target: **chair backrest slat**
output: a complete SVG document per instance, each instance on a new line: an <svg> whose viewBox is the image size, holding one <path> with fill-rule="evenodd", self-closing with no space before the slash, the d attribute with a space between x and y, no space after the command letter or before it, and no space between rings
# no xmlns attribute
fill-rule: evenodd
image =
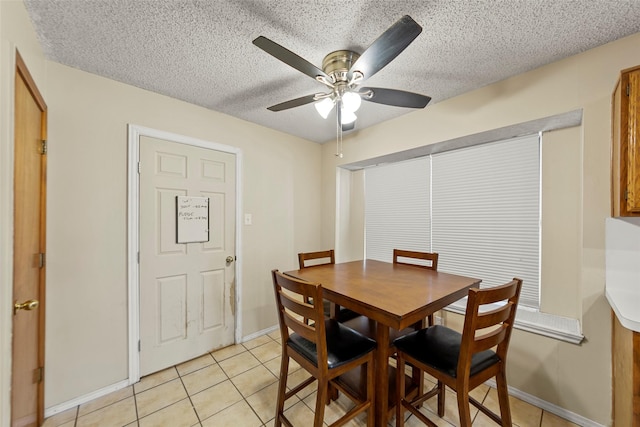
<svg viewBox="0 0 640 427"><path fill-rule="evenodd" d="M313 304L310 302L306 302L304 299L300 300L292 297L292 295L283 292L281 295L281 301L283 306L290 311L300 316L300 317L311 318L313 317L315 312Z"/></svg>
<svg viewBox="0 0 640 427"><path fill-rule="evenodd" d="M475 337L472 346L472 353L480 352L491 348L496 346L501 343L504 339L508 331L508 327L505 323L503 325L488 332Z"/></svg>
<svg viewBox="0 0 640 427"><path fill-rule="evenodd" d="M517 294L515 293L520 291L514 285L514 281L521 279L514 279L506 284L489 288L482 289L482 293L477 289L473 289L476 294L475 298L476 298L478 305L483 305L495 303L501 301L509 300Z"/></svg>
<svg viewBox="0 0 640 427"><path fill-rule="evenodd" d="M329 250L313 252L301 253L298 254L299 266L300 269L306 268L318 265L335 264L335 257L334 250L333 249ZM325 260L323 262L317 261L323 259ZM312 261L311 263L307 263L307 261Z"/></svg>
<svg viewBox="0 0 640 427"><path fill-rule="evenodd" d="M434 253L413 251L394 249L393 252L393 264L402 264L413 265L437 271L438 259L438 253ZM429 262L428 264L419 264L406 262L399 259L402 258L408 258L417 260L421 260Z"/></svg>
<svg viewBox="0 0 640 427"><path fill-rule="evenodd" d="M476 329L481 329L485 328L490 327L499 323L503 322L508 319L511 313L511 310L515 308L512 303L508 303L500 307L491 311L479 313L476 325Z"/></svg>
<svg viewBox="0 0 640 427"><path fill-rule="evenodd" d="M314 325L309 325L305 323L298 317L294 316L287 312L284 312L284 319L285 325L289 328L294 332L302 336L306 339L310 341L315 341L316 334L316 330Z"/></svg>

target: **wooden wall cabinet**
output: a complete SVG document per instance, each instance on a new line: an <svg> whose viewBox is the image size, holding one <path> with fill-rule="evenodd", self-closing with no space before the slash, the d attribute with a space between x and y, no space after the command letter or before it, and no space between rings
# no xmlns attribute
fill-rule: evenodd
<svg viewBox="0 0 640 427"><path fill-rule="evenodd" d="M621 427L640 427L640 333L626 328L620 322L614 313L612 317L613 327L612 357L613 365L613 414L614 426Z"/></svg>
<svg viewBox="0 0 640 427"><path fill-rule="evenodd" d="M640 66L621 71L621 73L612 97L612 183L612 216L640 216Z"/></svg>

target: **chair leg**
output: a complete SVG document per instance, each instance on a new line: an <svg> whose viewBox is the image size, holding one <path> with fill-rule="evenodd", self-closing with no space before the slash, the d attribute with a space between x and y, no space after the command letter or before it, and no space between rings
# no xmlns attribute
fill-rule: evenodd
<svg viewBox="0 0 640 427"><path fill-rule="evenodd" d="M412 372L412 380L413 384L416 384L418 389L417 394L417 396L422 396L424 393L424 372L416 366L412 366L411 368ZM418 406L418 408L419 408L423 406L421 402Z"/></svg>
<svg viewBox="0 0 640 427"><path fill-rule="evenodd" d="M471 427L471 418L470 413L468 391L468 387L463 389L457 389L457 397L458 409L460 421L460 427Z"/></svg>
<svg viewBox="0 0 640 427"><path fill-rule="evenodd" d="M373 357L367 362L367 368L366 388L367 392L366 393L367 399L370 403L370 406L367 411L367 427L373 427L375 422L374 394L375 390L374 385L374 362Z"/></svg>
<svg viewBox="0 0 640 427"><path fill-rule="evenodd" d="M396 360L396 423L396 427L404 427L404 409L403 402L405 398L405 362L403 357L398 353Z"/></svg>
<svg viewBox="0 0 640 427"><path fill-rule="evenodd" d="M288 375L289 358L285 353L282 356L280 373L277 402L276 408L275 427L282 427L282 419L284 407L286 391L286 386Z"/></svg>
<svg viewBox="0 0 640 427"><path fill-rule="evenodd" d="M502 426L511 426L512 424L510 409L508 390L507 386L506 377L504 370L501 370L496 376L496 381L499 404L502 422Z"/></svg>
<svg viewBox="0 0 640 427"><path fill-rule="evenodd" d="M438 413L439 417L443 418L445 411L445 400L446 396L445 391L445 385L442 381L438 381L437 385L438 389L438 396L437 400L438 408Z"/></svg>
<svg viewBox="0 0 640 427"><path fill-rule="evenodd" d="M433 314L429 314L427 318L427 326L433 326L435 323L434 315Z"/></svg>
<svg viewBox="0 0 640 427"><path fill-rule="evenodd" d="M329 385L327 380L321 381L318 378L318 385L317 392L315 413L314 422L314 427L322 427L323 424L325 405L328 401L329 395Z"/></svg>

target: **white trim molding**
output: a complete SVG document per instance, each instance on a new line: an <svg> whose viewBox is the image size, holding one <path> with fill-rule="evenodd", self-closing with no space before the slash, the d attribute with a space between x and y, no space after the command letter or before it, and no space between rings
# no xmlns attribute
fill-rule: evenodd
<svg viewBox="0 0 640 427"><path fill-rule="evenodd" d="M537 310L527 307L519 306L516 315L516 319L514 328L574 344L580 344L584 338L580 326L580 320L541 312ZM466 310L466 297L448 306L444 310L459 314L464 315Z"/></svg>
<svg viewBox="0 0 640 427"><path fill-rule="evenodd" d="M251 334L246 336L240 341L238 342L244 343L249 341L260 337L264 335L267 335L275 331L279 330L279 326L275 324L275 326L270 327Z"/></svg>
<svg viewBox="0 0 640 427"><path fill-rule="evenodd" d="M100 389L71 400L59 404L45 409L44 417L48 418L54 415L104 396L116 391L120 390L130 385L128 380L124 380Z"/></svg>
<svg viewBox="0 0 640 427"><path fill-rule="evenodd" d="M508 386L509 395L549 412L559 417L583 427L606 427L606 426L575 413L549 402L510 386ZM485 384L495 389L496 385L495 380L491 379L486 382Z"/></svg>

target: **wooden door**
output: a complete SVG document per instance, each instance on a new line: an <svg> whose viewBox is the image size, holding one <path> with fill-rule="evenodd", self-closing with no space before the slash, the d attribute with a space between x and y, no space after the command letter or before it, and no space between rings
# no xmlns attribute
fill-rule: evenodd
<svg viewBox="0 0 640 427"><path fill-rule="evenodd" d="M235 222L235 155L185 144L143 136L140 140L140 199L139 222L140 272L140 374L145 375L185 361L234 342ZM177 196L208 197L209 212L207 224L209 232L204 242L177 243Z"/></svg>
<svg viewBox="0 0 640 427"><path fill-rule="evenodd" d="M46 129L46 106L20 55L16 53L15 99L14 184L14 222L13 299L14 312L13 319L11 409L12 427L40 425L43 421L44 409L44 360L45 234L46 168L46 148L44 144Z"/></svg>

